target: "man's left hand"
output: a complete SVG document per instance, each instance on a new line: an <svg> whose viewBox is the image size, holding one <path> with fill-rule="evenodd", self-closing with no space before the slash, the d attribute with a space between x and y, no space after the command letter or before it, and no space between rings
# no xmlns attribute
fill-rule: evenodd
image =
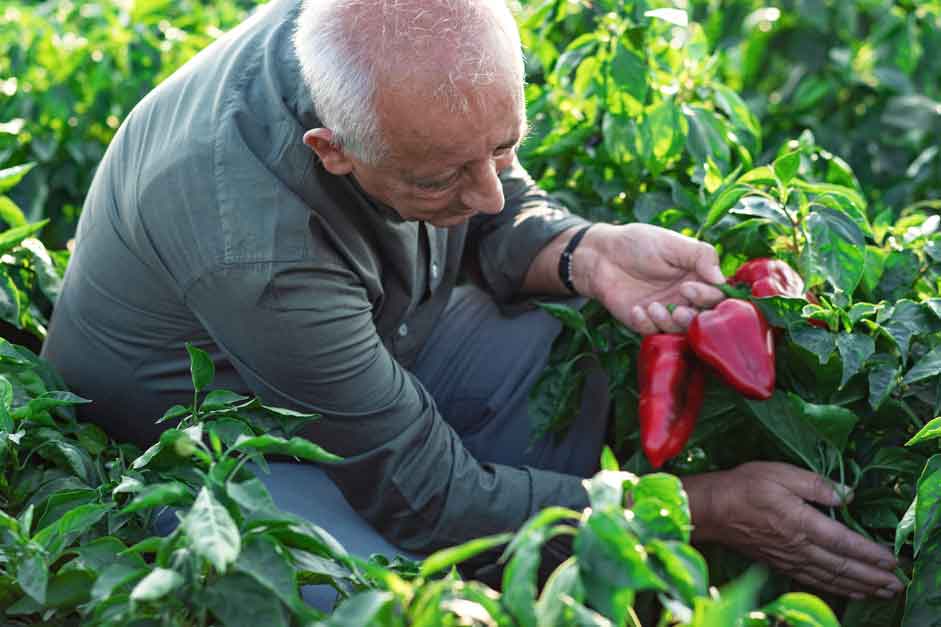
<svg viewBox="0 0 941 627"><path fill-rule="evenodd" d="M713 246L667 229L645 224L612 225L596 224L588 232L576 253L583 252L582 258L575 261L573 279L579 292L599 301L618 319L641 334L684 332L698 310L712 307L723 299L724 295L715 285L725 281L718 264L718 254ZM670 304L676 305L672 312L667 308Z"/></svg>

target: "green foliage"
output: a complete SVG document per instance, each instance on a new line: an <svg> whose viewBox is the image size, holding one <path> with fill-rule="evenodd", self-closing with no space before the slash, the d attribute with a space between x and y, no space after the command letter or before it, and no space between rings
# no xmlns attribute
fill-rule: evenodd
<svg viewBox="0 0 941 627"><path fill-rule="evenodd" d="M160 81L224 31L240 22L256 2L248 0L197 1L78 2L60 1L37 3L14 0L0 10L0 97L0 166L31 162L36 164L14 196L29 221L51 220L45 238L54 247L63 247L71 236L94 171L115 131L134 105ZM11 224L0 200L0 219Z"/></svg>
<svg viewBox="0 0 941 627"><path fill-rule="evenodd" d="M897 548L911 580L904 625L926 621L940 571L934 552L917 551L941 526L923 507L908 508L917 494L930 495L941 480L925 465L941 430L929 419L941 413L941 306L937 204L938 158L934 140L939 97L938 30L941 8L937 3L786 3L778 9L747 1L691 2L689 15L654 2L574 4L549 0L527 5L523 20L533 50L528 93L536 132L521 156L546 188L586 216L617 221L651 222L715 243L726 275L751 258L774 256L796 267L818 302L779 297L752 299L780 331L777 353L778 390L768 402L747 401L717 382L709 388L698 426L685 453L666 467L679 474L729 468L754 458L790 461L854 487L853 504L833 513L852 529ZM530 394L535 438L562 434L577 411L583 380L575 362L596 359L607 372L614 411L609 443L633 472L651 470L639 452L636 357L639 339L593 302L581 309L546 308L564 324L547 368ZM864 624L863 611L834 599L851 624ZM896 624L902 611L897 602L880 613ZM662 113L671 108L682 112L678 118ZM732 431L739 446L727 446Z"/></svg>
<svg viewBox="0 0 941 627"><path fill-rule="evenodd" d="M937 444L941 431L941 259L941 156L936 145L941 123L941 5L937 2L821 2L788 0L773 7L756 0L692 0L683 11L665 0L527 0L518 15L527 56L527 95L532 132L520 155L539 183L576 212L598 220L650 222L715 243L727 274L752 257L777 256L797 268L820 303L777 297L754 300L781 334L778 341L778 391L766 402L745 401L718 383L710 385L699 423L685 453L666 467L677 475L727 468L752 459L788 459L853 487L856 499L834 515L853 528L895 548L911 581L905 602L830 602L846 625L924 625L936 618L941 528ZM600 474L589 481L591 511L546 510L517 531L444 549L419 564L396 558L354 559L321 530L276 508L263 485L244 468L251 460L264 470L267 453L330 464L337 457L295 434L310 417L223 390L204 391L213 379L213 362L192 345L193 403L171 408L157 422L173 422L158 443L142 453L73 418L74 397L49 367L24 348L0 341L0 603L8 621L84 624L565 625L639 624L644 598L653 598L661 625L834 625L837 619L823 601L796 591L767 603L767 590L789 585L778 575L745 570L712 595L706 561L689 543L689 509L676 479L650 473L637 444L636 336L592 302L581 310L545 305L565 327L531 396L535 438L559 435L580 403L584 360L596 359L608 373L614 411L609 441L625 471L608 451ZM152 87L247 13L254 1L14 2L0 12L0 219L0 320L42 339L68 258L60 249L71 236L95 166L126 114ZM506 543L502 592L459 578L453 566ZM318 582L335 586L343 600L331 617L320 616L300 601L297 585ZM537 574L545 542L571 542L575 552L539 588ZM154 516L164 506L179 507L180 527L166 539L151 535Z"/></svg>

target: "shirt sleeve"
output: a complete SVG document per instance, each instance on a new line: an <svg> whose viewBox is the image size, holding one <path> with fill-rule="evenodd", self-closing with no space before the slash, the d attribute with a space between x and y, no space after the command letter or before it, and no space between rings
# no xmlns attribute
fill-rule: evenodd
<svg viewBox="0 0 941 627"><path fill-rule="evenodd" d="M304 262L227 265L204 274L186 291L187 303L254 393L266 402L323 415L301 434L345 459L325 468L352 506L384 536L402 548L423 554L480 536L516 529L529 517L550 504L582 509L589 503L580 478L532 468L479 463L465 450L459 437L442 418L432 397L415 377L397 363L376 333L365 289L346 267Z"/></svg>
<svg viewBox="0 0 941 627"><path fill-rule="evenodd" d="M468 234L469 259L475 259L481 283L500 305L511 302L519 296L527 272L532 262L543 248L560 233L574 226L590 224L586 219L569 213L562 205L538 187L517 159L510 167L500 173L505 201L503 212L496 214L480 214L472 218Z"/></svg>

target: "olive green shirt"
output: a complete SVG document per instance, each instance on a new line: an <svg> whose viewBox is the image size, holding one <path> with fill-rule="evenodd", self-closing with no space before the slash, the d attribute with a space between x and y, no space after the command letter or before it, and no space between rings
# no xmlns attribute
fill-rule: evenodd
<svg viewBox="0 0 941 627"><path fill-rule="evenodd" d="M439 413L434 401L409 369L448 300L463 260L474 259L483 285L501 305L518 301L524 277L535 255L559 232L585 221L550 202L518 164L501 174L507 204L500 215L475 217L469 224L447 228L406 220L366 196L352 178L329 175L302 142L304 130L319 126L290 43L298 2L275 0L194 58L140 102L120 128L96 174L80 220L75 248L44 352L76 392L94 400L83 415L105 426L116 437L148 444L165 425L152 424L172 403L187 402L192 394L184 342L189 341L209 352L217 366L216 386L256 394L268 403L324 415L304 435L346 459L328 470L353 507L394 543L418 553L517 527L538 510L556 504L580 508L588 504L580 478L541 470L477 463Z"/></svg>

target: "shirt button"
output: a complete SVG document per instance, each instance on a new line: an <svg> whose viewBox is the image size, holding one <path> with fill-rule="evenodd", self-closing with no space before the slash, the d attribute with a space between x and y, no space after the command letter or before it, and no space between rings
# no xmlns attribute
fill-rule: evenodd
<svg viewBox="0 0 941 627"><path fill-rule="evenodd" d="M434 261L431 265L431 274L432 278L436 279L438 276L438 264Z"/></svg>
<svg viewBox="0 0 941 627"><path fill-rule="evenodd" d="M397 331L399 336L403 337L407 336L408 332L408 328L407 324L404 323L399 326L398 331Z"/></svg>

